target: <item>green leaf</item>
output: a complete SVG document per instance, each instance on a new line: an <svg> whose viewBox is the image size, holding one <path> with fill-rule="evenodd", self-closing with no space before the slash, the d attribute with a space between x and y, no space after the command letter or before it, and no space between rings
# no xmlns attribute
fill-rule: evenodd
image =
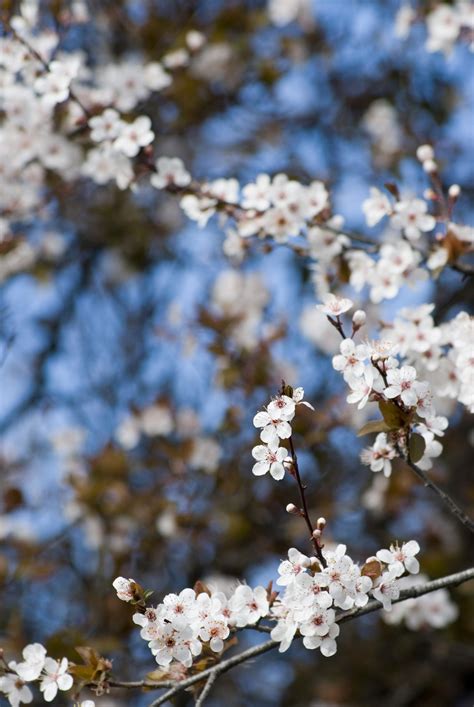
<svg viewBox="0 0 474 707"><path fill-rule="evenodd" d="M405 426L408 418L406 414L393 402L385 401L381 401L379 404L379 408L389 429L399 429Z"/></svg>
<svg viewBox="0 0 474 707"><path fill-rule="evenodd" d="M381 432L386 432L391 429L383 419L371 421L363 425L358 431L357 436L362 436L370 433Z"/></svg>
<svg viewBox="0 0 474 707"><path fill-rule="evenodd" d="M410 436L409 442L409 446L410 458L413 463L417 463L422 457L425 451L426 445L424 438L419 434L415 433Z"/></svg>

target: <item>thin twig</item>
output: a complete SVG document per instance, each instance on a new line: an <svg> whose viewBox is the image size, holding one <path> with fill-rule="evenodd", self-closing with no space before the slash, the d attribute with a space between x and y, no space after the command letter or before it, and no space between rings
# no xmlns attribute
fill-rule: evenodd
<svg viewBox="0 0 474 707"><path fill-rule="evenodd" d="M414 472L423 483L425 487L430 488L440 499L453 515L457 517L460 522L472 533L474 533L474 522L456 503L450 496L428 477L424 470L423 470L411 461L410 457L401 453L401 457L405 462Z"/></svg>
<svg viewBox="0 0 474 707"><path fill-rule="evenodd" d="M205 685L197 700L196 699L195 707L201 707L204 705L204 701L209 694L218 676L218 672L214 672L209 676Z"/></svg>
<svg viewBox="0 0 474 707"><path fill-rule="evenodd" d="M290 435L289 441L290 451L292 459L292 469L293 475L297 483L302 504L301 514L305 521L310 534L310 538L316 553L317 557L323 568L327 567L327 562L322 552L322 547L319 541L319 539L314 536L314 531L315 529L311 521L307 504L305 493L306 487L302 482L299 470L297 457L292 438Z"/></svg>

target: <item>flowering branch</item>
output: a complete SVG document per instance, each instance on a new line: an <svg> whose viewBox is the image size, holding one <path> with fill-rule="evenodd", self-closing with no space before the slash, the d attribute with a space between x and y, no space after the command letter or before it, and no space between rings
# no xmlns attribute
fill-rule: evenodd
<svg viewBox="0 0 474 707"><path fill-rule="evenodd" d="M362 461L366 456L374 471L384 467L384 474L390 473L390 460L396 456L402 458L422 482L435 493L448 509L470 532L474 534L474 522L445 491L438 487L415 462L412 457L411 446L412 438L422 437L412 429L418 425L426 429L428 440L430 435L434 436L428 422L431 416L431 424L436 430L436 416L430 401L429 387L427 383L416 380L416 370L410 366L398 367L398 362L393 355L396 351L391 342L373 343L372 347L364 345L355 348L352 338L360 327L354 314L351 339L347 339L341 319L341 315L351 309L353 301L328 295L326 302L318 307L326 314L328 321L338 332L342 338L341 355L333 358L333 366L342 372L353 391L361 372L364 377L361 388L363 401L376 400L384 417L382 421L368 424L360 433L376 431L380 432L373 449L375 457L371 458L371 452L363 452ZM370 369L375 370L383 385L377 387ZM421 460L427 445L426 440L422 438L423 450L419 457ZM369 359L369 369L363 369L362 361ZM423 423L421 415L428 424ZM382 467L377 466L382 460ZM387 440L387 433L391 441Z"/></svg>
<svg viewBox="0 0 474 707"><path fill-rule="evenodd" d="M252 647L205 670L200 673L174 684L169 682L154 683L149 681L126 682L110 681L109 686L113 687L158 689L172 685L171 689L152 702L148 707L158 707L180 692L206 679L206 684L197 701L196 705L202 705L204 699L208 694L218 677L236 666L276 648L281 644L277 641L270 640L257 646ZM474 567L451 575L400 591L400 597L392 599L392 604L403 602L409 599L414 599L438 590L457 586L474 579ZM336 618L336 623L343 623L384 608L380 601L373 599L365 607L355 607L348 611L341 612ZM266 631L266 627L260 627L259 630Z"/></svg>

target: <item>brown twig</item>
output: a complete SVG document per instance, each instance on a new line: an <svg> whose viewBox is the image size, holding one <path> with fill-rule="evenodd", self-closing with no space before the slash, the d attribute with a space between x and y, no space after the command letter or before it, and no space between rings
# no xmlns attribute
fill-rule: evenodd
<svg viewBox="0 0 474 707"><path fill-rule="evenodd" d="M292 473L297 483L300 495L302 505L301 514L304 519L310 534L310 539L313 545L317 557L323 568L327 567L327 562L322 552L322 546L318 538L314 534L315 528L312 523L310 517L305 494L306 487L302 482L299 470L297 457L292 438L291 435L289 439L290 452L292 460Z"/></svg>
<svg viewBox="0 0 474 707"><path fill-rule="evenodd" d="M400 456L422 482L423 482L424 486L430 488L438 497L453 515L472 533L474 533L474 522L456 503L450 496L428 477L424 470L423 470L411 461L409 453L405 454L399 449Z"/></svg>

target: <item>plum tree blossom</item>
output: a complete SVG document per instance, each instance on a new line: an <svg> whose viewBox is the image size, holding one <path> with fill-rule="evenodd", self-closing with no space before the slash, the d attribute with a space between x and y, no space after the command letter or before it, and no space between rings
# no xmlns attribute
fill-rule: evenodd
<svg viewBox="0 0 474 707"><path fill-rule="evenodd" d="M278 569L278 572L280 576L277 581L277 585L285 586L291 583L296 575L303 571L307 568L311 566L312 562L310 558L303 554L295 548L290 548L288 552L288 559L281 562Z"/></svg>
<svg viewBox="0 0 474 707"><path fill-rule="evenodd" d="M392 607L392 602L398 598L400 593L400 588L399 583L397 580L397 574L395 570L390 570L383 573L373 591L373 596L382 604L385 611L390 611Z"/></svg>
<svg viewBox="0 0 474 707"><path fill-rule="evenodd" d="M149 145L154 140L154 134L151 128L151 119L147 116L140 116L132 123L123 123L119 126L118 137L113 141L113 148L129 157L135 157L142 147Z"/></svg>
<svg viewBox="0 0 474 707"><path fill-rule="evenodd" d="M268 446L264 445L258 445L252 449L252 456L257 460L252 469L252 473L257 476L265 474L269 471L271 475L274 479L279 480L283 478L285 473L285 469L283 463L287 455L287 450L281 447L275 446L275 443L269 442Z"/></svg>
<svg viewBox="0 0 474 707"><path fill-rule="evenodd" d="M101 115L91 117L88 122L91 129L90 136L93 141L98 142L102 142L108 140L113 140L118 137L121 127L120 115L115 109L109 108L104 111Z"/></svg>
<svg viewBox="0 0 474 707"><path fill-rule="evenodd" d="M155 164L156 172L150 179L152 186L158 189L163 189L168 186L172 185L176 185L180 187L187 186L191 181L191 177L185 168L181 159L177 158L159 157Z"/></svg>
<svg viewBox="0 0 474 707"><path fill-rule="evenodd" d="M353 307L353 303L350 299L346 298L342 298L337 296L333 294L328 294L324 299L323 304L317 306L321 311L327 315L336 317L348 311Z"/></svg>
<svg viewBox="0 0 474 707"><path fill-rule="evenodd" d="M337 10L304 0L269 0L265 12L258 3L212 3L212 12L191 13L182 29L182 7L126 3L91 14L83 0L52 4L23 0L3 12L0 47L0 366L6 386L0 405L2 492L0 500L0 573L6 610L5 642L0 648L0 694L12 705L68 700L85 707L118 689L134 705L133 691L165 691L152 704L163 704L180 693L202 706L220 675L275 648L291 663L293 642L331 658L346 622L378 610L386 622L418 630L448 627L460 613L446 589L474 579L473 568L431 581L419 568L459 559L474 522L454 498L472 505L456 434L472 442L467 414L474 411L474 319L466 312L473 272L474 230L464 222L469 213L464 137L469 91L461 67L474 30L471 6L463 0L364 9L362 25L348 8L348 31L341 34ZM57 630L45 643L20 644L18 636ZM343 643L349 683L361 659ZM360 40L370 26L385 28L374 46ZM416 524L418 540L392 541L387 522L403 538ZM314 405L286 381L302 379ZM155 669L133 676L134 659ZM23 598L25 577L35 597L34 606ZM387 694L387 681L379 681L369 694ZM401 51L403 41L409 49L400 63L387 53ZM78 645L74 622L87 637L88 645ZM359 554L366 544L372 554L365 562ZM114 648L114 661L98 652ZM357 689L351 700L368 700ZM348 530L355 550L346 547Z"/></svg>
<svg viewBox="0 0 474 707"><path fill-rule="evenodd" d="M12 673L0 677L0 692L6 696L11 707L18 707L22 704L30 704L33 700L33 694L30 688L16 675Z"/></svg>
<svg viewBox="0 0 474 707"><path fill-rule="evenodd" d="M334 369L342 372L346 381L352 378L357 378L363 374L365 369L364 362L368 356L367 348L363 345L356 346L352 339L346 339L341 342L340 349L340 355L334 356L332 362Z"/></svg>
<svg viewBox="0 0 474 707"><path fill-rule="evenodd" d="M114 589L116 590L118 598L122 600L127 602L131 601L134 597L135 589L135 581L132 579L127 579L123 577L117 577L113 583Z"/></svg>
<svg viewBox="0 0 474 707"><path fill-rule="evenodd" d="M386 433L379 433L377 436L373 446L363 450L361 454L361 459L362 463L370 466L370 469L375 472L382 471L385 477L390 477L392 469L391 460L396 457L396 452L392 445L389 444Z"/></svg>
<svg viewBox="0 0 474 707"><path fill-rule="evenodd" d="M16 673L19 675L22 680L27 681L36 680L39 676L44 668L46 656L46 650L42 644L34 643L26 646L22 652L23 662L15 664L14 668Z"/></svg>
<svg viewBox="0 0 474 707"><path fill-rule="evenodd" d="M422 232L430 231L436 226L436 221L433 216L427 214L428 206L425 201L418 199L410 199L412 200L400 201L395 204L395 213L392 217L391 222L394 227L403 229L406 236L409 240L415 241L419 239Z"/></svg>
<svg viewBox="0 0 474 707"><path fill-rule="evenodd" d="M411 574L417 574L419 571L419 562L414 556L420 552L419 544L414 540L404 544L400 547L391 545L390 550L379 550L377 553L377 558L388 565L388 570L396 573L396 576L401 576L406 570Z"/></svg>
<svg viewBox="0 0 474 707"><path fill-rule="evenodd" d="M73 686L73 677L67 673L68 667L68 661L65 657L60 661L56 661L48 657L45 659L44 672L40 685L40 689L43 693L45 702L52 702L56 697L58 690L67 691Z"/></svg>
<svg viewBox="0 0 474 707"><path fill-rule="evenodd" d="M365 200L362 204L362 209L366 217L367 225L371 227L374 226L385 216L390 214L392 210L391 204L387 196L375 187L371 187L370 192L370 197Z"/></svg>
<svg viewBox="0 0 474 707"><path fill-rule="evenodd" d="M408 406L416 405L417 399L416 392L414 389L414 385L416 378L416 370L411 366L404 366L399 369L392 369L387 372L387 381L389 384L384 392L386 397L390 398L400 397L403 403Z"/></svg>

